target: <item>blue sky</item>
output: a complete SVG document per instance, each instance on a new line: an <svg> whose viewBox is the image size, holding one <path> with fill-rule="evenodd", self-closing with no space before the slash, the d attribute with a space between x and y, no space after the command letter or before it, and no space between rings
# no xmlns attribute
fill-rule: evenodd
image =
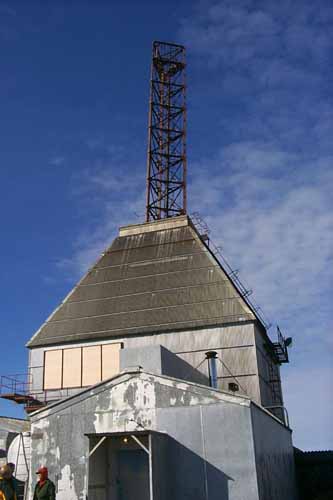
<svg viewBox="0 0 333 500"><path fill-rule="evenodd" d="M121 224L144 220L145 167L151 42L155 39L185 43L188 54L188 151L190 212L199 211L210 225L213 239L255 293L255 298L273 324L279 324L285 335L294 337L290 365L282 367L284 395L294 433L294 445L306 449L333 449L332 354L332 244L333 240L332 213L333 114L332 102L333 4L329 1L171 1L84 1L22 2L0 2L1 83L0 88L1 255L1 308L0 325L3 358L0 372L4 374L23 373L28 365L25 343L106 246L110 244ZM20 415L19 408L0 400L0 414Z"/></svg>

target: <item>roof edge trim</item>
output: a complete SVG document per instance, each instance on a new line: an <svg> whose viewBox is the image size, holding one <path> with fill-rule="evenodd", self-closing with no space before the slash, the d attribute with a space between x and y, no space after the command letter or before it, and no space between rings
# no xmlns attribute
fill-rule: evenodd
<svg viewBox="0 0 333 500"><path fill-rule="evenodd" d="M190 219L186 214L181 216L171 217L158 220L151 222L147 222L139 224L135 224L119 227L119 236L121 237L158 231L161 230L166 230L173 229L181 227L185 227L191 225Z"/></svg>

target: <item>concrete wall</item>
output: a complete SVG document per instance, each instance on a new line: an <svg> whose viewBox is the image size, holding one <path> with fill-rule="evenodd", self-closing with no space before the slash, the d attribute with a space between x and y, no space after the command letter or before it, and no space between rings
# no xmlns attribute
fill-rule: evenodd
<svg viewBox="0 0 333 500"><path fill-rule="evenodd" d="M209 385L209 378L181 358L164 347L159 345L153 345L140 348L125 348L120 351L120 371L130 367L141 366L144 371L157 374L162 374L187 381L190 381L205 385Z"/></svg>
<svg viewBox="0 0 333 500"><path fill-rule="evenodd" d="M122 342L125 348L135 349L147 346L162 345L194 368L197 368L204 359L206 350L216 350L220 359L224 362L225 366L220 362L217 363L218 373L218 385L220 389L228 390L228 383L235 381L230 372L237 378L240 388L240 393L247 395L260 404L261 399L259 382L254 330L254 323L245 323L232 326L209 328L197 330L146 335L116 338L106 343ZM43 374L44 352L47 348L35 348L30 351L29 367L32 381L32 392L43 398ZM48 391L47 400L62 398L79 391L77 390L67 390L65 391ZM204 361L198 369L202 376L208 378L207 365ZM86 345L88 343L72 344L71 347ZM52 346L54 348L68 347L68 345ZM95 346L103 342L93 342ZM192 380L197 381L197 377Z"/></svg>
<svg viewBox="0 0 333 500"><path fill-rule="evenodd" d="M292 438L290 430L274 419L267 417L264 411L257 407L252 405L251 409L253 433L254 438L256 461L256 465L260 498L264 500L278 500L297 499L296 486L296 481L294 459L294 452L292 444Z"/></svg>
<svg viewBox="0 0 333 500"><path fill-rule="evenodd" d="M168 496L172 495L174 499L194 498L200 500L272 500L266 496L262 478L259 486L257 475L258 463L265 458L266 449L260 441L260 425L271 430L269 422L273 418L266 414L254 418L259 441L258 447L254 442L253 419L250 400L239 397L230 396L208 388L163 377L153 376L143 373L127 373L95 387L32 416L32 469L43 463L49 466L51 478L55 478L57 485L57 500L75 500L86 497L87 489L89 440L84 434L93 433L142 431L146 429L160 432L168 436L166 446L155 445L155 480L164 480ZM274 483L285 473L285 463L276 462L276 467L282 467L282 471L274 472L270 478ZM276 441L286 432L285 428L274 421ZM163 500L156 494L153 500ZM259 455L256 461L255 455L257 447ZM285 445L285 449L291 445L290 440ZM288 500L294 500L294 496L287 496ZM273 486L278 491L279 484ZM288 475L284 481L290 481ZM274 500L282 498L277 496Z"/></svg>
<svg viewBox="0 0 333 500"><path fill-rule="evenodd" d="M158 410L157 417L159 424L172 439L170 448L168 474L170 475L169 490L171 498L188 498L216 500L242 500L246 495L247 500L259 499L256 478L253 443L251 433L251 422L249 416L249 408L238 405L219 405L206 405L184 408L175 408L171 411L166 409Z"/></svg>

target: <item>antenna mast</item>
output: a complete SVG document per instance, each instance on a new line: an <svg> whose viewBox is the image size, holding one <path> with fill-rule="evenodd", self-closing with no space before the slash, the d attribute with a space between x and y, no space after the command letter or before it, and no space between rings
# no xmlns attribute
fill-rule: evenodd
<svg viewBox="0 0 333 500"><path fill-rule="evenodd" d="M155 41L153 45L150 91L147 169L146 221L154 220L186 214L186 113L185 94L186 90L185 81L185 48L180 45Z"/></svg>

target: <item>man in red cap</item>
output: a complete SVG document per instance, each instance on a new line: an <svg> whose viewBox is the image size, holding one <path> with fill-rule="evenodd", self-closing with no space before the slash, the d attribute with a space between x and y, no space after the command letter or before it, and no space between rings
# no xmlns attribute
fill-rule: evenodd
<svg viewBox="0 0 333 500"><path fill-rule="evenodd" d="M48 478L48 471L47 467L43 466L38 469L37 473L39 476L39 480L37 483L35 488L33 500L55 500L55 486L53 482Z"/></svg>

